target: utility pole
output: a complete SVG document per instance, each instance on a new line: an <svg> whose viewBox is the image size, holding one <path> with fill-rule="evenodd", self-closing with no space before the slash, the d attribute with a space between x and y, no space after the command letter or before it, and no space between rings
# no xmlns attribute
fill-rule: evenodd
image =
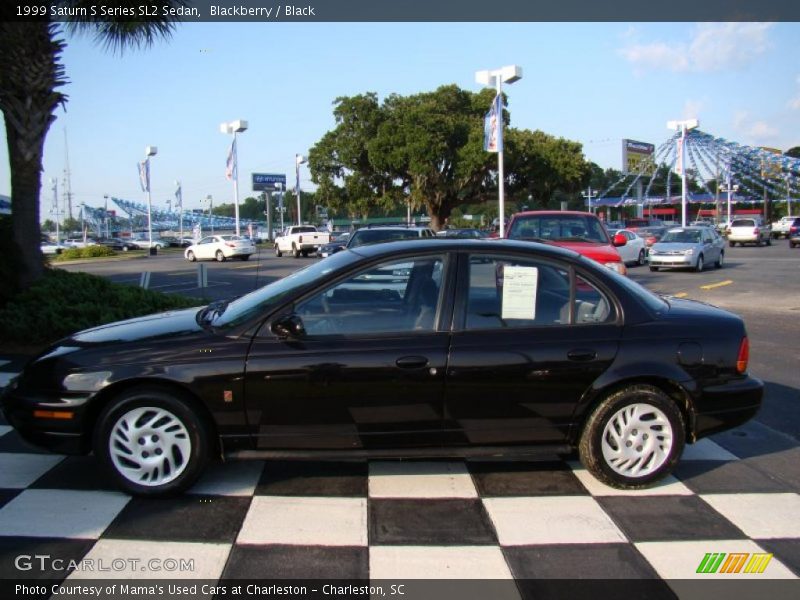
<svg viewBox="0 0 800 600"><path fill-rule="evenodd" d="M65 158L64 181L64 190L67 203L67 215L71 221L73 217L72 206L71 177L69 163L67 132L66 126L64 129L65 149Z"/></svg>

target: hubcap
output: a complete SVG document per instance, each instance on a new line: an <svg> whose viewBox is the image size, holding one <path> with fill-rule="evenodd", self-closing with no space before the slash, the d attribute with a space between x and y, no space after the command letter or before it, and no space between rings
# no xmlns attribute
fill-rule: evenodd
<svg viewBox="0 0 800 600"><path fill-rule="evenodd" d="M121 416L113 426L109 441L109 450L112 462L119 473L131 482L150 487L166 484L177 478L186 468L191 452L191 442L186 427L174 414L162 408L154 407L143 407L133 409Z"/></svg>
<svg viewBox="0 0 800 600"><path fill-rule="evenodd" d="M609 467L620 475L634 478L647 476L661 467L668 458L673 444L672 427L665 414L657 408L645 403L637 403L623 408L613 415L604 429L601 443L603 456Z"/></svg>

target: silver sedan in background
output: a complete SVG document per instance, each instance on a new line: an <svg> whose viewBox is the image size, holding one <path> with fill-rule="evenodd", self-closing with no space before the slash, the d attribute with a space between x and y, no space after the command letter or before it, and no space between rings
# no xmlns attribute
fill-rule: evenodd
<svg viewBox="0 0 800 600"><path fill-rule="evenodd" d="M716 268L722 268L724 260L724 241L714 229L706 226L692 226L670 229L660 240L651 247L648 258L651 271L657 271L661 268L691 268L698 272L703 270L707 264L713 263Z"/></svg>

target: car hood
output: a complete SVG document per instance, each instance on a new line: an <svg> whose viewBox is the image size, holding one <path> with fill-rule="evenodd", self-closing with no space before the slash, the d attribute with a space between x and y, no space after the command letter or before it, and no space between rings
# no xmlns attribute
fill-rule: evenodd
<svg viewBox="0 0 800 600"><path fill-rule="evenodd" d="M128 342L169 337L174 338L183 335L195 333L202 330L195 317L200 307L166 312L116 322L77 332L68 338L69 342L80 346L84 345L117 342Z"/></svg>
<svg viewBox="0 0 800 600"><path fill-rule="evenodd" d="M655 250L658 251L684 251L690 249L695 249L698 245L693 243L661 242L657 242L651 247L651 251Z"/></svg>

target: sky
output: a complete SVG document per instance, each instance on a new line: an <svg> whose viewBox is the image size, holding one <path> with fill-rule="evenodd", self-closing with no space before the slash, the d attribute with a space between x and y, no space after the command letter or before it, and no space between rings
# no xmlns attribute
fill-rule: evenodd
<svg viewBox="0 0 800 600"><path fill-rule="evenodd" d="M52 203L50 178L57 178L62 193L67 139L73 205L103 206L105 194L143 203L136 166L148 144L159 148L151 164L153 205L164 208L181 180L185 208L199 208L209 193L217 204L233 200L233 185L224 176L230 137L219 132L222 121L247 119L250 128L238 137L240 199L250 195L250 172L286 173L290 188L294 182L295 153L305 154L334 124L331 105L337 97L375 91L381 99L392 93L415 94L453 83L476 92L475 71L515 64L523 67L523 79L505 88L512 126L534 129L581 142L586 156L604 168L621 168L621 139L626 138L658 144L670 137L667 120L697 117L702 131L746 145L769 146L785 150L800 143L800 23L420 23L189 23L179 25L173 37L148 49L111 54L88 36L68 37L63 59L70 84L62 89L70 97L65 111L59 110L46 140L42 192L42 219L48 218ZM0 194L11 194L7 147L0 144ZM313 189L305 165L301 169L301 188Z"/></svg>

